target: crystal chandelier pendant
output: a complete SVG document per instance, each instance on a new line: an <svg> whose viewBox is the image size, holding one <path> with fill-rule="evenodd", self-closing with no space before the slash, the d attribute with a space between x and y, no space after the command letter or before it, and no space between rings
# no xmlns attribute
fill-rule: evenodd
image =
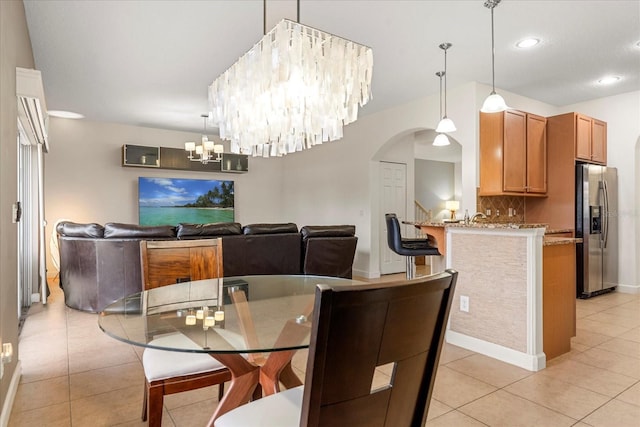
<svg viewBox="0 0 640 427"><path fill-rule="evenodd" d="M357 120L358 108L364 106L371 98L371 86L373 59L371 48L356 43L289 20L282 20L242 57L209 86L210 125L218 126L220 138L230 141L231 152L265 157L280 156L310 148L315 145L343 138L343 126Z"/></svg>

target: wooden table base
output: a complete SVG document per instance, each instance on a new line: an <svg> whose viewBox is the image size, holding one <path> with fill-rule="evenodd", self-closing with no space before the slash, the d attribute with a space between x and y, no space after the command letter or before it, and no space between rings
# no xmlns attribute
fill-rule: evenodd
<svg viewBox="0 0 640 427"><path fill-rule="evenodd" d="M223 364L230 370L232 378L226 392L217 407L209 422L210 427L214 427L214 421L220 416L258 396L254 396L254 392L259 385L262 395L267 396L279 392L281 382L287 389L302 385L302 381L295 374L291 365L291 361L297 350L272 351L266 359L261 353L250 353L246 359L240 354L213 353L210 355ZM295 320L289 320L283 328L274 346L276 348L283 348L295 346L304 341L310 332L310 322L306 320L310 317L313 307L313 302L307 306L303 312L304 321L299 323ZM257 347L257 337L244 291L237 291L230 294L238 313L243 336L248 348Z"/></svg>

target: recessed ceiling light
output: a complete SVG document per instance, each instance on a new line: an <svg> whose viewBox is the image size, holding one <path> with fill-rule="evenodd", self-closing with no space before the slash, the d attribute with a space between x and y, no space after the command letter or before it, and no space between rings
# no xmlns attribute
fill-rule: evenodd
<svg viewBox="0 0 640 427"><path fill-rule="evenodd" d="M599 84L606 85L612 84L620 80L620 77L618 76L606 76L608 77L604 77L599 80L598 81Z"/></svg>
<svg viewBox="0 0 640 427"><path fill-rule="evenodd" d="M68 111L60 110L48 110L47 113L49 116L62 118L75 119L80 119L84 118L84 115L77 113Z"/></svg>
<svg viewBox="0 0 640 427"><path fill-rule="evenodd" d="M639 40L636 44L636 47L640 48L640 42Z"/></svg>
<svg viewBox="0 0 640 427"><path fill-rule="evenodd" d="M519 48L527 48L532 47L536 45L540 42L540 40L536 38L526 38L515 44Z"/></svg>

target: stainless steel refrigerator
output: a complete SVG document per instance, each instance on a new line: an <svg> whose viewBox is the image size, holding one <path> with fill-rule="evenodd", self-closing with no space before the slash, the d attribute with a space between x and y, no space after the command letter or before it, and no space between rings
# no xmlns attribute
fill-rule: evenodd
<svg viewBox="0 0 640 427"><path fill-rule="evenodd" d="M588 298L606 292L614 290L618 282L618 256L617 169L613 168L589 164L577 164L576 169L576 236L583 239L582 243L577 244L577 297L582 298Z"/></svg>

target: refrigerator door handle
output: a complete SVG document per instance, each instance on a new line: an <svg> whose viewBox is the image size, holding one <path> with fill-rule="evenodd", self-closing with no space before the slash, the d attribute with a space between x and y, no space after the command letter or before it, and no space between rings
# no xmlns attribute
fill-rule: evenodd
<svg viewBox="0 0 640 427"><path fill-rule="evenodd" d="M608 224L609 218L609 201L608 194L607 181L603 179L603 185L604 207L603 211L601 214L603 230L603 248L607 248L608 234L609 228Z"/></svg>

